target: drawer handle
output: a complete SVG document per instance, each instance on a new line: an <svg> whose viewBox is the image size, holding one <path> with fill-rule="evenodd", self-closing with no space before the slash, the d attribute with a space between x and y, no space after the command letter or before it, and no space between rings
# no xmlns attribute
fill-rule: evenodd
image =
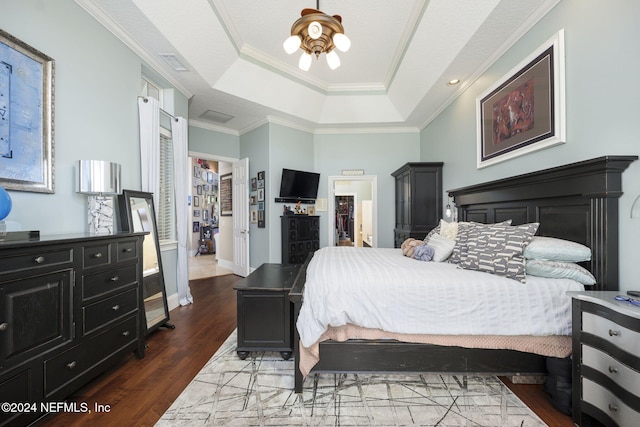
<svg viewBox="0 0 640 427"><path fill-rule="evenodd" d="M608 407L609 410L613 412L617 412L619 410L618 406L617 406L613 404L609 404Z"/></svg>
<svg viewBox="0 0 640 427"><path fill-rule="evenodd" d="M620 331L609 329L609 335L612 336L620 336Z"/></svg>
<svg viewBox="0 0 640 427"><path fill-rule="evenodd" d="M92 256L95 258L102 258L103 254L102 256L102 253L99 252L95 254Z"/></svg>
<svg viewBox="0 0 640 427"><path fill-rule="evenodd" d="M610 365L608 369L610 373L618 373L618 369L615 367L611 366Z"/></svg>
<svg viewBox="0 0 640 427"><path fill-rule="evenodd" d="M8 323L1 323L0 326L0 331L4 331L8 329Z"/></svg>
<svg viewBox="0 0 640 427"><path fill-rule="evenodd" d="M41 256L39 256L34 259L34 261L38 264L43 264L45 261L45 257Z"/></svg>
<svg viewBox="0 0 640 427"><path fill-rule="evenodd" d="M76 361L73 361L71 362L66 365L68 369L73 370L76 366L77 365Z"/></svg>
<svg viewBox="0 0 640 427"><path fill-rule="evenodd" d="M131 248L125 248L123 251L123 252L128 253L132 252L134 250Z"/></svg>
<svg viewBox="0 0 640 427"><path fill-rule="evenodd" d="M120 305L116 305L112 307L112 310L117 311L120 309Z"/></svg>
<svg viewBox="0 0 640 427"><path fill-rule="evenodd" d="M122 336L127 337L131 334L130 333L129 331L124 331L123 333L122 331Z"/></svg>
<svg viewBox="0 0 640 427"><path fill-rule="evenodd" d="M112 277L109 279L113 282L117 282L119 279L119 278L117 275Z"/></svg>

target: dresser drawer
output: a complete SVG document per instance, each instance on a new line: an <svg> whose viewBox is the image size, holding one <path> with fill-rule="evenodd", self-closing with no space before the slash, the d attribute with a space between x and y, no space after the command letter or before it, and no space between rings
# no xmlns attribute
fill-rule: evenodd
<svg viewBox="0 0 640 427"><path fill-rule="evenodd" d="M640 354L640 333L624 327L608 319L586 312L582 312L582 331L599 337L605 340L628 353L635 355Z"/></svg>
<svg viewBox="0 0 640 427"><path fill-rule="evenodd" d="M582 345L582 365L590 367L602 373L624 389L640 398L640 373L615 359L602 351L586 345Z"/></svg>
<svg viewBox="0 0 640 427"><path fill-rule="evenodd" d="M137 259L138 255L137 250L137 240L130 241L122 241L117 243L117 262L127 261L128 260Z"/></svg>
<svg viewBox="0 0 640 427"><path fill-rule="evenodd" d="M623 401L608 390L600 385L588 379L582 378L582 389L583 391L582 400L594 406L599 409L613 420L620 426L633 426L637 425L640 418L640 413L627 406Z"/></svg>
<svg viewBox="0 0 640 427"><path fill-rule="evenodd" d="M83 262L83 268L85 269L111 264L111 243L107 242L103 243L89 246L85 246L82 248L83 252L82 256Z"/></svg>
<svg viewBox="0 0 640 427"><path fill-rule="evenodd" d="M120 267L99 273L86 275L82 276L82 299L85 301L120 290L124 287L134 284L137 280L137 264L131 264L131 265Z"/></svg>
<svg viewBox="0 0 640 427"><path fill-rule="evenodd" d="M138 309L138 289L133 289L83 307L83 334L85 335Z"/></svg>
<svg viewBox="0 0 640 427"><path fill-rule="evenodd" d="M104 333L97 336L59 355L44 362L45 392L45 397L49 397L58 390L78 377L96 367L111 355L134 343L138 337L138 321L137 316L132 316L119 324L115 325Z"/></svg>
<svg viewBox="0 0 640 427"><path fill-rule="evenodd" d="M4 254L0 258L0 274L24 270L38 269L51 266L58 266L71 263L73 260L73 249L70 247L51 250L35 249L18 253Z"/></svg>

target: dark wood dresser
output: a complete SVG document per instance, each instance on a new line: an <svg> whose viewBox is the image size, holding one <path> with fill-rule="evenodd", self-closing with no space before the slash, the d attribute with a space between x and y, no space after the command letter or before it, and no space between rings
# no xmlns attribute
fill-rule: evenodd
<svg viewBox="0 0 640 427"><path fill-rule="evenodd" d="M282 255L281 262L284 264L302 264L306 259L308 254L314 252L320 248L320 220L319 216L303 215L283 215L281 218L281 233Z"/></svg>
<svg viewBox="0 0 640 427"><path fill-rule="evenodd" d="M640 418L640 307L629 302L615 300L616 296L627 297L623 291L587 291L567 293L572 296L573 366L573 421L580 426L600 425L591 421L595 420L607 426L627 426L638 425Z"/></svg>
<svg viewBox="0 0 640 427"><path fill-rule="evenodd" d="M428 232L438 225L443 213L442 188L442 162L412 162L404 165L391 174L395 179L395 213L394 246L399 248L403 241L410 237L418 239L424 239Z"/></svg>
<svg viewBox="0 0 640 427"><path fill-rule="evenodd" d="M46 402L60 402L120 359L126 352L135 351L138 357L144 357L144 321L141 306L141 291L142 271L141 266L143 233L98 236L79 235L69 236L52 236L20 241L0 240L0 402L8 402L17 404L0 412L0 425L27 425L43 415Z"/></svg>

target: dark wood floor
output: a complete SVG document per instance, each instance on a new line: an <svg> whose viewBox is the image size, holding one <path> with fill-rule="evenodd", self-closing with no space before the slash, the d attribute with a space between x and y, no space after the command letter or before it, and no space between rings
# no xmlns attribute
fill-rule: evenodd
<svg viewBox="0 0 640 427"><path fill-rule="evenodd" d="M175 330L159 329L148 337L148 348L144 359L138 359L132 355L126 358L119 364L93 381L69 399L86 403L93 409L94 404L109 405L110 411L105 413L75 414L65 413L48 416L36 425L42 427L65 426L90 426L95 427L119 425L153 426L236 327L236 298L233 286L240 278L234 275L191 281L190 284L195 303L184 307L179 307L171 311L171 322L176 326ZM571 418L560 413L554 409L540 385L511 384L507 379L502 380L544 421L551 426L573 426Z"/></svg>

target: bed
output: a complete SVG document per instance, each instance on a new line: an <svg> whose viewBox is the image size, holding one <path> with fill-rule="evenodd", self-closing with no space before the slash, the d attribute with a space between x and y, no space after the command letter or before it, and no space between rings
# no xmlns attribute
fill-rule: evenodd
<svg viewBox="0 0 640 427"><path fill-rule="evenodd" d="M618 199L622 193L622 173L638 156L606 156L594 159L449 191L457 208L458 220L491 224L511 219L513 225L539 223L536 234L573 241L591 247L591 260L580 264L590 271L597 281L590 289L598 290L618 290ZM329 339L319 342L317 349L319 360L312 365L311 372L351 373L356 372L420 372L483 373L499 375L544 375L546 371L546 355L507 348L475 348L452 344L449 340L442 344L430 342L405 342L398 339L370 339L364 334L355 339ZM311 258L299 270L289 296L294 306L294 323L298 320L303 303L304 287ZM304 375L308 369L301 360L299 330L295 328L294 337L295 371L295 391L301 393Z"/></svg>

